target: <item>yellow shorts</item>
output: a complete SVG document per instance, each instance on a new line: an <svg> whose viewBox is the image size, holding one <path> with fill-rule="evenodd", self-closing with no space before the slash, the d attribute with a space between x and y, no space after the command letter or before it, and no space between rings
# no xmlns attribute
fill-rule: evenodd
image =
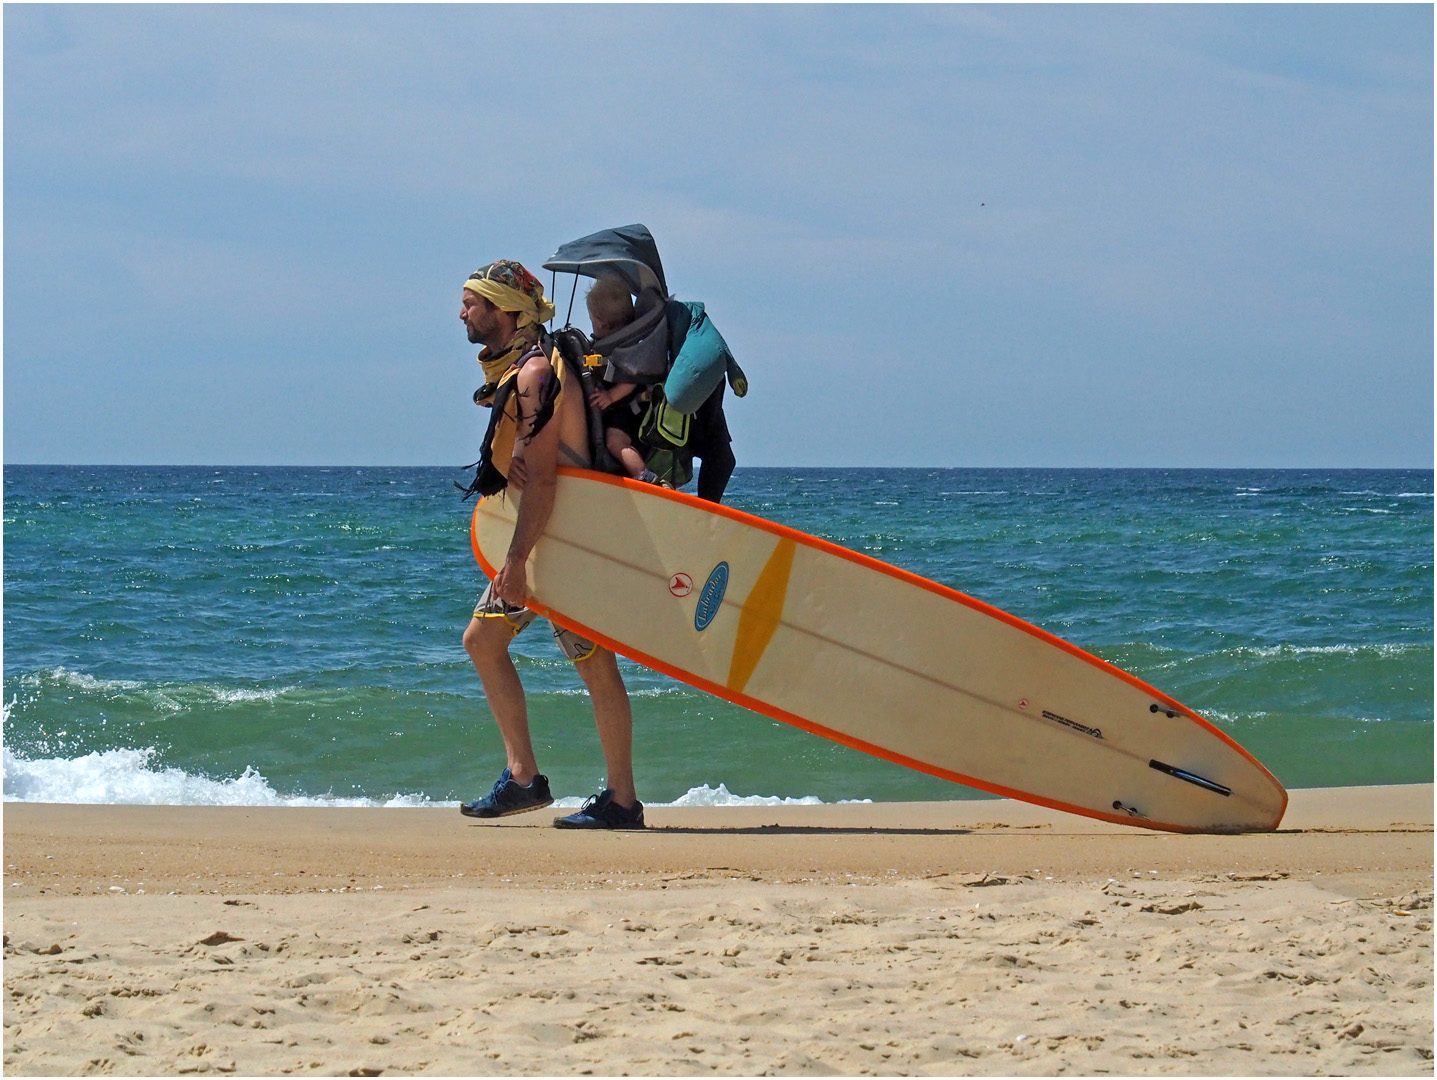
<svg viewBox="0 0 1437 1080"><path fill-rule="evenodd" d="M491 581L477 600L473 614L475 618L502 618L509 624L515 637L539 616L529 608L512 606L494 594ZM572 661L577 662L587 659L598 649L596 644L571 631L551 623L553 636L562 653Z"/></svg>

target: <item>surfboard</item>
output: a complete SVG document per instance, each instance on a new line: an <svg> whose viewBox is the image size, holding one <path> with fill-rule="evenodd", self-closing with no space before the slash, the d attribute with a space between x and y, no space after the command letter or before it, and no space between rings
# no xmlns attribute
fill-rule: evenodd
<svg viewBox="0 0 1437 1080"><path fill-rule="evenodd" d="M939 583L779 524L682 493L593 472L560 467L552 514L528 560L529 608L621 655L743 707L870 754L974 788L1106 821L1180 833L1274 830L1285 812L1287 793L1273 775L1226 733L1160 690L1036 626ZM479 501L470 522L475 560L492 579L508 551L522 493L507 491Z"/></svg>

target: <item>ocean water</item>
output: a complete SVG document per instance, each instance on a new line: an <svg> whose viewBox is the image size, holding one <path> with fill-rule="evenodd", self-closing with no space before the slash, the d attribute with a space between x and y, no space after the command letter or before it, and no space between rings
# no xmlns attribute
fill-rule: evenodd
<svg viewBox="0 0 1437 1080"><path fill-rule="evenodd" d="M447 805L485 792L503 764L502 745L459 639L484 580L468 549L468 512L451 483L463 473L443 468L165 468L6 466L3 475L3 798L42 801L267 804ZM1043 627L1161 688L1232 734L1290 787L1433 781L1433 475L1432 471L896 470L739 469L727 502L932 578ZM634 699L636 773L649 804L982 798L982 794L878 760L769 720L625 661L621 664ZM572 805L598 788L604 768L583 686L540 622L515 642L537 749L557 795Z"/></svg>

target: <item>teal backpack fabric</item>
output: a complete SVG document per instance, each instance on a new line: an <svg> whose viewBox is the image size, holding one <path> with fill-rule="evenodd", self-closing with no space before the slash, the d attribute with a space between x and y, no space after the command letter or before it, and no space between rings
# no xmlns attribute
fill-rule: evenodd
<svg viewBox="0 0 1437 1080"><path fill-rule="evenodd" d="M667 308L673 364L664 382L664 393L670 407L689 416L697 411L727 374L735 394L741 398L747 391L746 379L733 357L724 339L707 315L701 302L687 302L669 299Z"/></svg>

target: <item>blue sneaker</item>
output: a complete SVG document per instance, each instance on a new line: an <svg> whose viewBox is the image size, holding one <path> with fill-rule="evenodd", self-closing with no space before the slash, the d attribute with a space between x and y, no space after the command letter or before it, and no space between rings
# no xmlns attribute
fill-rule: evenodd
<svg viewBox="0 0 1437 1080"><path fill-rule="evenodd" d="M556 828L577 829L644 829L643 804L637 801L631 809L622 807L614 801L612 790L606 789L597 795L589 798L581 809L573 814L555 819L553 823Z"/></svg>
<svg viewBox="0 0 1437 1080"><path fill-rule="evenodd" d="M521 786L514 780L510 769L506 766L488 796L460 805L461 814L472 817L491 818L511 815L544 808L552 804L554 800L551 794L547 776L537 774L528 786Z"/></svg>

